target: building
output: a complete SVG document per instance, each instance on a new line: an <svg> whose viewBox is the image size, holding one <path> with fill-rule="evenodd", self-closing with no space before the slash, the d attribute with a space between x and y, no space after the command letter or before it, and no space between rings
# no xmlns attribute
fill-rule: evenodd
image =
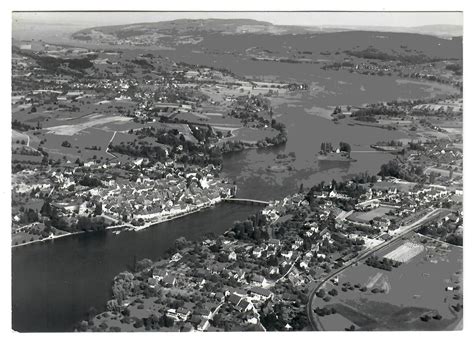
<svg viewBox="0 0 474 344"><path fill-rule="evenodd" d="M152 276L155 280L159 281L164 280L162 279L168 275L168 272L162 269L156 268L154 268L152 274Z"/></svg>
<svg viewBox="0 0 474 344"><path fill-rule="evenodd" d="M253 285L262 287L267 281L263 276L258 275L254 275L252 278L252 283Z"/></svg>
<svg viewBox="0 0 474 344"><path fill-rule="evenodd" d="M249 311L253 308L253 304L250 302L244 299L243 298L235 308L237 308L235 309L241 312L245 312Z"/></svg>
<svg viewBox="0 0 474 344"><path fill-rule="evenodd" d="M166 287L174 287L176 283L176 278L174 276L170 275L166 275L162 280L162 284Z"/></svg>
<svg viewBox="0 0 474 344"><path fill-rule="evenodd" d="M197 329L197 330L202 332L207 330L209 328L210 324L208 319L202 319L200 323L198 324Z"/></svg>
<svg viewBox="0 0 474 344"><path fill-rule="evenodd" d="M251 293L253 298L257 299L259 301L263 301L265 300L272 299L274 295L273 292L270 291L261 287L252 287L250 290Z"/></svg>

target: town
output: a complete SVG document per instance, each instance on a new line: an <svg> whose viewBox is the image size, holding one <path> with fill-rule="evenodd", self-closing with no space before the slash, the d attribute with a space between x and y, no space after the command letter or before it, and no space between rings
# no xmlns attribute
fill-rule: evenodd
<svg viewBox="0 0 474 344"><path fill-rule="evenodd" d="M140 331L185 332L270 331L367 331L460 330L463 325L463 155L463 81L462 36L400 32L337 30L298 26L281 26L249 19L181 19L161 22L84 28L59 37L12 38L11 201L11 242L13 262L13 328L19 331L135 332Z"/></svg>
<svg viewBox="0 0 474 344"><path fill-rule="evenodd" d="M291 85L269 83L262 85L236 78L231 72L191 66L148 55L133 59L125 53L56 46L40 42L27 42L14 47L12 104L14 112L12 146L13 181L12 236L13 245L22 245L82 231L110 229L138 229L211 206L235 194L236 186L229 181L219 178L223 153L286 143L285 126L273 120L268 98L273 88L281 92L295 92ZM73 116L64 118L65 112Z"/></svg>
<svg viewBox="0 0 474 344"><path fill-rule="evenodd" d="M134 272L124 272L116 276L112 290L114 298L107 303L107 310L77 325L79 330L133 331L140 330L193 331L302 330L311 328L312 320L307 314L310 291L337 271L357 259L367 256L367 265L372 257L367 254L414 229L418 236L407 239L403 245L408 245L419 237L423 241L441 240L454 245L462 245L462 192L455 188L404 181L391 176L377 177L362 175L347 182L316 185L306 194L299 193L274 202L244 222L237 222L222 236L209 237L200 242L189 242L181 237L163 260L155 262L145 259L137 262ZM326 305L337 292L331 292L325 297L322 288L316 295L324 299L322 309L328 309ZM326 314L317 308L315 312L322 316ZM413 256L421 254L419 249Z"/></svg>

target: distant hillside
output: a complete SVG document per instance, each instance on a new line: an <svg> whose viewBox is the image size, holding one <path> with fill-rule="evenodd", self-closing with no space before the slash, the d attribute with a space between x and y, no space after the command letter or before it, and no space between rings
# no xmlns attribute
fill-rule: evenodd
<svg viewBox="0 0 474 344"><path fill-rule="evenodd" d="M181 19L177 20L152 23L140 23L128 25L122 25L98 27L82 30L73 34L73 39L84 40L103 38L129 39L141 36L157 35L191 35L217 33L226 35L252 33L263 34L295 34L312 32L320 30L318 28L291 26L283 26L277 25L267 22L245 19Z"/></svg>
<svg viewBox="0 0 474 344"><path fill-rule="evenodd" d="M462 27L452 26L426 26L414 28L387 28L371 31L360 29L333 27L282 26L260 21L245 19L181 19L172 21L99 27L81 30L73 34L72 38L85 44L124 46L143 46L162 49L190 48L204 52L229 54L238 53L257 58L284 58L291 59L305 57L322 58L332 53L339 54L345 51L363 52L367 49L377 54L400 60L412 59L422 56L422 60L435 59L462 59L462 39L444 36L443 38L424 34L426 32L451 33L462 33ZM396 30L414 31L414 33L407 33Z"/></svg>
<svg viewBox="0 0 474 344"><path fill-rule="evenodd" d="M457 25L428 25L426 26L422 26L409 28L411 32L423 34L433 35L441 37L456 37L463 36L463 26Z"/></svg>
<svg viewBox="0 0 474 344"><path fill-rule="evenodd" d="M363 31L393 32L414 33L436 36L446 38L454 37L463 35L463 27L459 25L431 25L415 27L351 26L338 25L330 26L301 26L275 25L269 22L260 21L249 19L181 19L177 20L151 23L142 23L123 25L97 27L81 30L73 34L72 38L80 40L113 39L131 39L143 36L164 35L192 35L216 33L227 35L245 34L249 33L258 34L269 34L278 35L315 33L320 32Z"/></svg>
<svg viewBox="0 0 474 344"><path fill-rule="evenodd" d="M368 27L360 26L326 26L321 29L325 30L331 28L334 30L340 29L344 30L369 31L388 32L407 33L413 33L434 36L442 38L447 38L458 37L463 35L463 26L459 25L424 25L426 26L408 27L401 27L379 26L366 26Z"/></svg>

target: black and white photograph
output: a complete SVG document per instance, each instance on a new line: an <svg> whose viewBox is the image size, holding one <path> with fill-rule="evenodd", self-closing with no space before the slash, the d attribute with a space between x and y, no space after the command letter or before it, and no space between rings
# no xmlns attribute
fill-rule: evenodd
<svg viewBox="0 0 474 344"><path fill-rule="evenodd" d="M107 11L11 10L10 62L11 78L11 119L2 130L9 143L3 156L11 156L11 174L4 175L11 206L5 206L5 243L11 246L11 286L11 311L10 331L17 333L60 332L312 332L317 342L317 331L463 331L464 286L463 279L463 10L454 8L448 11L302 11L135 11L115 10L112 5Z"/></svg>

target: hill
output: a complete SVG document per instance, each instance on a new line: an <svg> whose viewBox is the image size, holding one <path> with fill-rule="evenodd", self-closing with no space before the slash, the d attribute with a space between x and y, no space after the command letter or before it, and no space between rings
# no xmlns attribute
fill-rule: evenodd
<svg viewBox="0 0 474 344"><path fill-rule="evenodd" d="M241 53L256 57L285 58L292 59L302 55L313 55L349 51L363 51L367 49L395 60L422 55L435 59L462 59L462 39L445 39L420 33L434 31L443 32L459 30L459 27L443 26L431 26L403 29L419 32L415 33L381 31L356 30L348 28L328 27L288 26L276 25L266 22L247 19L181 19L179 20L151 23L97 27L81 30L73 34L72 38L78 42L96 44L146 47L162 49L190 48L213 53ZM402 28L390 28L394 31Z"/></svg>
<svg viewBox="0 0 474 344"><path fill-rule="evenodd" d="M272 34L294 34L311 32L320 30L318 28L291 26L283 26L277 25L267 22L248 19L179 19L177 20L151 23L140 23L128 25L121 25L97 27L81 30L73 34L73 38L80 40L88 40L100 37L105 38L109 37L119 39L136 38L142 36L158 34L159 35L191 35L217 33L225 35L252 33L256 33L261 34L265 33Z"/></svg>

